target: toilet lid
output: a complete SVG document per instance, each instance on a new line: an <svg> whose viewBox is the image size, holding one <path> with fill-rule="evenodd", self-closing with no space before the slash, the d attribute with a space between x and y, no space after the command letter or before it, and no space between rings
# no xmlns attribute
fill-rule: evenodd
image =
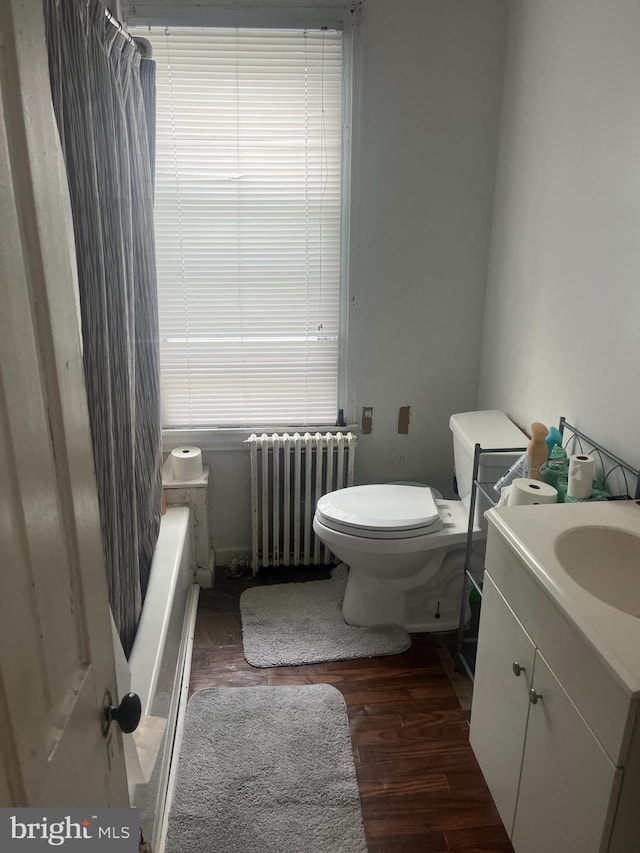
<svg viewBox="0 0 640 853"><path fill-rule="evenodd" d="M316 510L321 522L334 529L346 531L397 532L405 531L413 535L431 532L441 528L441 519L430 489L398 484L377 484L351 487L326 494L319 499Z"/></svg>

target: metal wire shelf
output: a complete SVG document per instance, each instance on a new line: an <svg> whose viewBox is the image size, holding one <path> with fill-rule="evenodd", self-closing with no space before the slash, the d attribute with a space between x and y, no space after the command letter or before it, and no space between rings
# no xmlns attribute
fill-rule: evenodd
<svg viewBox="0 0 640 853"><path fill-rule="evenodd" d="M496 506L500 496L495 490L492 483L483 483L477 480L482 454L512 454L525 452L525 448L485 448L476 443L474 451L474 459L464 566L464 577L457 645L457 666L474 679L475 661L482 592L483 570L473 569L471 560L474 542L478 535L476 524L476 512L479 492L490 506ZM626 462L561 416L558 427L563 441L563 446L569 455L576 452L593 454L596 458L596 474L613 500L640 500L640 470ZM471 590L475 591L476 606L472 608L470 621L467 616L467 604Z"/></svg>

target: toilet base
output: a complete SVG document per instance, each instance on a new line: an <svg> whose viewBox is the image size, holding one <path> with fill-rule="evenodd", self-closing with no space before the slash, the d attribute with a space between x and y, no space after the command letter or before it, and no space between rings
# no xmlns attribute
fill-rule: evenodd
<svg viewBox="0 0 640 853"><path fill-rule="evenodd" d="M399 624L411 633L452 631L459 626L461 600L464 584L464 549L457 549L447 553L440 567L425 582L419 575L409 579L390 579L374 577L363 567L352 566L349 571L341 613L346 623L355 626L368 626L386 624ZM466 619L471 618L468 603Z"/></svg>

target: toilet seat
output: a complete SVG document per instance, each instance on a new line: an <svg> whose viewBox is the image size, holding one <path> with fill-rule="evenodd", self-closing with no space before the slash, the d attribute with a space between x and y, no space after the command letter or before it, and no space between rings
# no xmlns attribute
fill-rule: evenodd
<svg viewBox="0 0 640 853"><path fill-rule="evenodd" d="M326 494L319 499L315 511L320 522L330 529L357 537L380 539L403 539L425 535L442 529L443 522L430 489L398 484L376 484L351 487Z"/></svg>

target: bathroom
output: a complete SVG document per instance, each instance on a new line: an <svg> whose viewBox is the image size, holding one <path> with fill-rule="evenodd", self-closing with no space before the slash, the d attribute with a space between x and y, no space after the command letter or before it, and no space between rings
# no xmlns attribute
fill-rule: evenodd
<svg viewBox="0 0 640 853"><path fill-rule="evenodd" d="M354 288L350 333L353 424L360 424L363 407L372 408L372 431L359 436L356 477L360 483L402 478L429 482L444 494L451 494L451 444L447 421L452 412L499 407L525 428L535 419L553 425L562 414L624 458L637 459L640 291L637 287L640 165L640 61L636 47L640 11L635 3L619 0L605 5L589 0L426 2L422 0L366 0L362 24L363 52L362 95L357 159L358 195L353 217L355 231ZM212 473L209 496L212 545L220 565L250 550L248 468L247 450L228 436L199 440ZM398 409L411 408L408 434L398 434Z"/></svg>
<svg viewBox="0 0 640 853"><path fill-rule="evenodd" d="M356 252L350 325L352 397L351 423L360 425L364 408L373 408L371 434L359 434L356 468L357 483L418 479L451 496L451 440L449 415L482 407L501 409L526 429L533 420L555 425L562 414L623 458L634 459L640 405L633 391L640 374L635 226L640 215L636 190L637 119L636 86L640 73L630 34L638 23L633 3L620 3L605 12L596 2L439 2L367 0L363 20L363 87L357 159L358 201L354 214ZM248 455L242 437L198 436L210 470L211 534L218 564L250 552ZM408 434L398 434L399 408L411 407ZM165 439L165 449L195 442L187 432Z"/></svg>

